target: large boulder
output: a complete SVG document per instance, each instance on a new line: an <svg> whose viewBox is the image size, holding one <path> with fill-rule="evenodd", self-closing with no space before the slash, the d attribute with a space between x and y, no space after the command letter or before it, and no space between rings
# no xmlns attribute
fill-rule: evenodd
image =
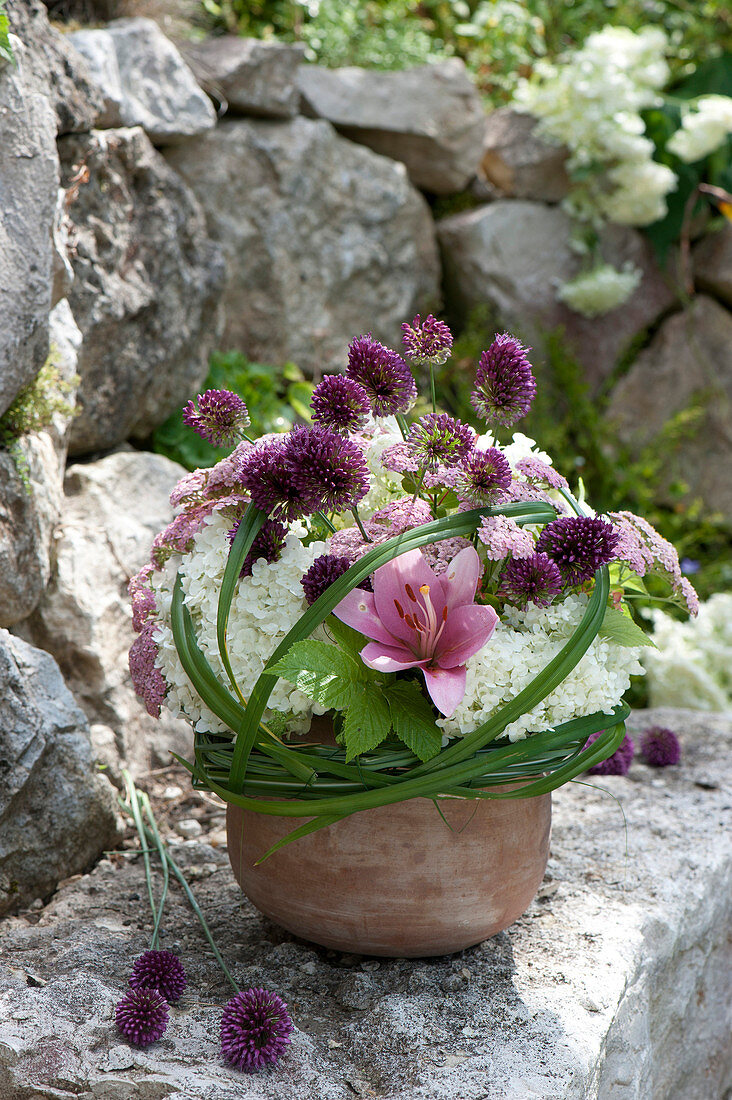
<svg viewBox="0 0 732 1100"><path fill-rule="evenodd" d="M0 915L49 894L64 877L87 870L104 849L111 847L117 837L112 786L95 770L85 718L69 692L52 657L0 629L0 864Z"/></svg>
<svg viewBox="0 0 732 1100"><path fill-rule="evenodd" d="M169 750L188 755L191 743L190 727L184 722L167 716L155 721L132 690L127 654L134 639L127 586L131 577L147 562L153 537L173 519L168 495L185 470L164 457L146 452L120 451L96 462L69 466L65 479L64 524L56 546L56 568L51 582L34 614L20 628L24 637L53 654L92 725L93 746L115 776L123 764L137 775L154 765L170 763Z"/></svg>
<svg viewBox="0 0 732 1100"><path fill-rule="evenodd" d="M0 416L10 404L20 389L38 373L48 353L48 314L51 306L52 264L51 235L59 181L59 171L56 147L56 119L50 99L50 87L47 74L35 72L29 47L11 35L17 65L0 63L0 318Z"/></svg>
<svg viewBox="0 0 732 1100"><path fill-rule="evenodd" d="M440 195L463 190L475 174L481 159L485 117L480 97L461 60L452 59L446 62L399 71L383 71L351 67L332 70L315 66L302 66L299 76L304 112L312 117L328 119L344 136L368 146L376 152L404 163L412 181L418 188Z"/></svg>
<svg viewBox="0 0 732 1100"><path fill-rule="evenodd" d="M74 455L110 448L129 437L144 438L195 391L205 377L210 352L218 345L220 332L218 305L224 270L219 248L209 240L203 215L195 197L154 148L140 128L101 131L64 138L59 144L65 183L74 179L82 163L89 174L66 209L74 242L72 262L75 277L69 292L70 305L84 337L79 360L81 413L72 427L70 453Z"/></svg>
<svg viewBox="0 0 732 1100"><path fill-rule="evenodd" d="M698 288L732 306L732 225L727 222L721 230L704 237L693 250L694 279Z"/></svg>
<svg viewBox="0 0 732 1100"><path fill-rule="evenodd" d="M0 450L0 626L8 628L28 616L36 606L50 578L54 537L61 515L63 500L63 479L71 412L74 400L77 359L81 336L66 300L61 300L51 313L49 319L51 350L49 359L56 376L45 399L62 398L68 413L56 412L45 429L20 437L12 451Z"/></svg>
<svg viewBox="0 0 732 1100"><path fill-rule="evenodd" d="M305 51L304 45L227 35L184 46L184 55L202 87L229 112L257 117L284 118L294 117L299 112L300 94L296 76Z"/></svg>
<svg viewBox="0 0 732 1100"><path fill-rule="evenodd" d="M400 339L399 323L439 298L439 267L433 225L425 199L408 182L404 168L338 136L328 123L298 117L290 122L225 121L195 144L177 147L167 154L170 163L192 187L206 212L210 231L226 253L228 276L223 302L226 317L223 343L265 363L293 360L308 372L342 368L348 341L365 330L388 342Z"/></svg>
<svg viewBox="0 0 732 1100"><path fill-rule="evenodd" d="M213 127L216 121L215 111L182 56L153 20L145 18L121 18L100 29L80 30L68 36L76 50L83 55L94 79L103 91L104 105L95 125L142 127L156 146L170 144L198 135Z"/></svg>
<svg viewBox="0 0 732 1100"><path fill-rule="evenodd" d="M566 166L569 151L566 147L548 142L536 134L537 121L533 116L515 111L508 107L501 107L490 113L486 120L481 168L481 174L502 196L554 203L560 202L569 193L570 181Z"/></svg>
<svg viewBox="0 0 732 1100"><path fill-rule="evenodd" d="M618 360L638 334L654 323L674 302L674 295L656 264L649 244L636 229L608 225L601 235L601 248L604 259L618 268L630 263L643 273L639 288L624 305L591 320L569 309L556 297L559 286L579 273L581 261L570 246L571 220L561 208L523 200L501 200L473 210L449 216L438 223L437 230L443 257L446 299L457 320L465 320L473 308L489 306L496 326L509 329L532 345L540 362L549 334L561 328L568 350L577 357L591 386L596 389L614 368Z"/></svg>
<svg viewBox="0 0 732 1100"><path fill-rule="evenodd" d="M701 409L701 420L694 427L691 436L682 440L675 454L670 454L664 465L667 482L675 479L686 482L692 495L700 497L712 511L723 511L732 520L732 483L729 474L732 465L732 314L708 296L697 296L687 309L670 317L664 321L648 347L639 354L629 371L614 388L608 411L609 418L616 425L619 437L636 453L653 444L671 418L693 405Z"/></svg>

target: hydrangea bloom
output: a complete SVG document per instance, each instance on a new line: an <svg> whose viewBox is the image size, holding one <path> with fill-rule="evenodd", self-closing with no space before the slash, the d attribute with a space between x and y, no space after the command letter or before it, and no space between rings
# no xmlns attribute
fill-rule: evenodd
<svg viewBox="0 0 732 1100"><path fill-rule="evenodd" d="M681 128L668 140L666 148L686 163L694 163L718 149L732 132L732 98L724 95L706 95L697 99L693 106L694 110L687 109L683 114Z"/></svg>
<svg viewBox="0 0 732 1100"><path fill-rule="evenodd" d="M699 607L698 617L682 623L657 608L650 612L656 649L645 648L642 655L651 706L668 706L713 711L732 710L732 683L730 679L732 664L732 593L717 593Z"/></svg>

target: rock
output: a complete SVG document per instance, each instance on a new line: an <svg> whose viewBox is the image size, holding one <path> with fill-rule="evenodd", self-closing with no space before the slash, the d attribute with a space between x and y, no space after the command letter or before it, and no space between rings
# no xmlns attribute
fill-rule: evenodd
<svg viewBox="0 0 732 1100"><path fill-rule="evenodd" d="M693 250L693 261L695 282L698 288L732 306L732 226L726 222L722 229L703 238Z"/></svg>
<svg viewBox="0 0 732 1100"><path fill-rule="evenodd" d="M404 168L338 136L327 122L297 118L289 122L225 121L194 145L181 146L167 153L169 161L193 188L207 213L209 230L225 251L229 276L223 298L226 319L222 346L239 348L252 358L269 364L293 360L307 372L343 368L349 340L366 331L387 342L400 340L399 322L434 303L439 296L439 268L432 221L425 200L407 181Z"/></svg>
<svg viewBox="0 0 732 1100"><path fill-rule="evenodd" d="M193 737L187 723L167 716L158 721L148 715L132 689L127 656L134 637L127 583L148 559L153 536L173 518L168 495L184 470L166 458L146 452L122 451L93 463L69 466L64 484L64 524L57 545L55 575L35 613L19 627L24 637L53 654L92 725L95 743L115 777L123 765L136 774L170 762L169 750L189 754ZM113 730L117 749L113 759L108 730Z"/></svg>
<svg viewBox="0 0 732 1100"><path fill-rule="evenodd" d="M21 437L15 452L0 449L0 626L9 627L28 616L35 608L50 578L54 535L60 519L63 500L63 480L70 416L56 413L46 429ZM81 337L67 302L63 299L50 314L51 360L58 371L59 380L70 384L74 380ZM70 409L74 402L74 389L61 395Z"/></svg>
<svg viewBox="0 0 732 1100"><path fill-rule="evenodd" d="M376 152L404 163L414 186L442 196L464 189L477 171L481 156L485 117L480 97L461 60L452 59L446 62L399 71L382 71L352 67L333 70L309 65L301 66L299 80L305 114L330 121L346 137L368 146Z"/></svg>
<svg viewBox="0 0 732 1100"><path fill-rule="evenodd" d="M140 128L101 131L59 142L65 183L75 179L80 164L85 163L89 176L66 207L74 243L72 263L75 277L69 296L71 307L84 338L79 360L81 414L73 425L69 453L76 455L109 448L131 437L144 438L195 391L206 375L209 354L218 344L220 329L218 303L224 271L219 249L208 238L203 215L193 195L152 146Z"/></svg>
<svg viewBox="0 0 732 1100"><path fill-rule="evenodd" d="M5 411L21 388L36 376L48 354L48 314L51 307L52 258L51 237L59 179L55 116L49 99L50 89L47 75L35 73L28 47L13 35L12 42L17 65L0 65L0 318L0 415Z"/></svg>
<svg viewBox="0 0 732 1100"><path fill-rule="evenodd" d="M63 35L50 25L46 6L39 0L6 0L5 4L11 29L25 45L28 51L28 65L35 79L48 84L49 103L55 114L58 135L90 130L102 105L102 92L93 80L84 60L71 45L67 36Z"/></svg>
<svg viewBox="0 0 732 1100"><path fill-rule="evenodd" d="M228 35L185 45L184 55L201 86L230 113L272 118L290 118L298 114L300 98L297 75L305 50L301 44L293 45L273 40L264 40Z"/></svg>
<svg viewBox="0 0 732 1100"><path fill-rule="evenodd" d="M0 762L0 916L52 891L60 880L88 868L102 850L116 841L116 824L111 785L94 771L86 721L66 687L53 658L0 629Z"/></svg>
<svg viewBox="0 0 732 1100"><path fill-rule="evenodd" d="M168 145L203 133L216 125L215 111L179 52L153 20L144 18L123 18L115 20L102 29L76 31L69 36L73 45L85 58L93 76L104 92L104 108L95 125L142 127L155 145Z"/></svg>
<svg viewBox="0 0 732 1100"><path fill-rule="evenodd" d="M674 303L674 295L655 263L650 246L637 230L609 225L600 237L603 259L621 269L628 262L642 270L641 286L622 307L589 320L571 310L555 297L558 287L579 273L580 261L570 248L571 221L562 209L524 200L500 200L486 206L447 217L438 223L437 230L443 257L447 303L458 319L465 320L473 308L488 305L497 329L507 328L535 347L534 362L539 362L545 350L547 335L561 327L568 350L577 357L593 390L598 388L635 337L659 318Z"/></svg>
<svg viewBox="0 0 732 1100"><path fill-rule="evenodd" d="M501 107L491 112L486 119L481 174L505 196L554 203L560 202L568 193L570 182L566 167L569 152L566 147L547 142L536 134L537 121L533 116L515 111L509 107Z"/></svg>
<svg viewBox="0 0 732 1100"><path fill-rule="evenodd" d="M670 419L691 405L703 409L701 420L664 464L667 481L678 479L688 484L690 496L699 496L711 511L721 511L732 520L732 484L728 475L732 464L732 440L729 429L732 418L732 315L711 298L697 296L685 311L673 315L664 321L648 347L643 350L612 392L606 416L617 426L619 438L636 453L653 444Z"/></svg>
<svg viewBox="0 0 732 1100"><path fill-rule="evenodd" d="M636 761L627 777L608 777L603 784L622 800L628 831L616 803L602 791L569 783L556 794L550 876L556 889L505 932L453 958L381 959L376 970L359 957L313 949L262 918L237 890L223 850L209 846L206 836L174 846L173 855L186 871L212 863L218 870L196 881L193 889L238 987L263 986L283 996L296 1024L291 1045L274 1072L245 1076L218 1058L218 1009L231 995L180 890L170 889L160 945L177 950L188 972L189 985L163 1039L144 1051L128 1046L115 1031L112 1010L126 988L131 959L149 946L151 920L141 859L100 864L92 873L62 887L33 924L23 916L5 922L0 933L0 1096L44 1100L63 1072L69 1094L118 1100L142 1100L179 1094L189 1100L346 1100L356 1095L394 1100L570 1100L651 1098L701 1100L725 1096L732 1081L732 1053L729 1046L729 890L732 873L729 747L731 716L661 710L634 715L632 729L656 723L677 729L686 753L681 766L656 773ZM721 783L717 790L700 789L695 781L711 768ZM28 971L45 985L28 984ZM181 799L180 818L190 813Z"/></svg>

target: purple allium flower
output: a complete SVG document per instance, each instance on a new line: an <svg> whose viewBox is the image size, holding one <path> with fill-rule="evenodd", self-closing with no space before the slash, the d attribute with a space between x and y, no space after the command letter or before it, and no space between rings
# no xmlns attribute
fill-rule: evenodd
<svg viewBox="0 0 732 1100"><path fill-rule="evenodd" d="M420 463L433 470L441 463L448 467L456 465L472 450L476 437L472 428L447 414L436 414L432 413L422 417L412 425L407 442L408 448Z"/></svg>
<svg viewBox="0 0 732 1100"><path fill-rule="evenodd" d="M566 583L572 586L581 584L591 579L599 567L612 560L619 537L618 533L611 524L597 517L575 517L559 517L545 526L537 541L537 551L548 554L558 565Z"/></svg>
<svg viewBox="0 0 732 1100"><path fill-rule="evenodd" d="M198 411L193 401L189 401L183 411L183 420L186 425L192 428L203 438L216 447L232 446L240 440L242 431L250 422L246 406L241 397L231 391L223 390L208 390L197 396Z"/></svg>
<svg viewBox="0 0 732 1100"><path fill-rule="evenodd" d="M530 601L539 607L548 607L562 591L563 585L561 573L557 565L545 553L534 553L527 557L510 559L501 573L497 595L523 610Z"/></svg>
<svg viewBox="0 0 732 1100"><path fill-rule="evenodd" d="M470 399L477 413L485 419L509 427L528 412L536 392L536 384L527 355L528 350L515 338L505 333L496 336L490 347L481 356L476 375L476 385Z"/></svg>
<svg viewBox="0 0 732 1100"><path fill-rule="evenodd" d="M254 504L272 518L286 523L317 510L312 494L305 493L294 483L288 457L288 438L264 441L244 454L238 464L238 474L240 482L249 493Z"/></svg>
<svg viewBox="0 0 732 1100"><path fill-rule="evenodd" d="M129 665L133 686L137 695L143 698L148 714L159 719L161 705L168 690L168 686L160 670L156 667L155 662L158 652L158 648L153 636L156 625L153 621L146 621L137 637L132 644L129 653Z"/></svg>
<svg viewBox="0 0 732 1100"><path fill-rule="evenodd" d="M239 575L242 578L252 576L254 562L263 558L267 563L278 562L285 544L288 530L281 523L267 519L257 533L245 558ZM232 545L243 517L239 517L227 534L227 538Z"/></svg>
<svg viewBox="0 0 732 1100"><path fill-rule="evenodd" d="M634 755L634 744L631 738L626 734L617 750L609 757L588 769L588 774L609 775L627 775ZM595 742L604 731L599 731L589 736L585 746L585 750Z"/></svg>
<svg viewBox="0 0 732 1100"><path fill-rule="evenodd" d="M479 507L489 505L495 501L500 493L508 488L512 479L511 468L506 456L497 448L492 447L483 451L477 450L471 451L454 471L454 479L452 483L458 498L461 502Z"/></svg>
<svg viewBox="0 0 732 1100"><path fill-rule="evenodd" d="M485 517L477 531L478 538L486 548L485 554L488 560L498 561L510 555L516 558L527 558L535 553L535 543L532 535L509 517L501 515L496 516Z"/></svg>
<svg viewBox="0 0 732 1100"><path fill-rule="evenodd" d="M287 464L291 481L302 497L314 503L313 511L339 512L354 507L368 492L370 481L369 472L361 447L337 433L325 428L299 426L290 433L287 448Z"/></svg>
<svg viewBox="0 0 732 1100"><path fill-rule="evenodd" d="M516 468L527 480L543 482L555 489L568 489L567 479L551 466L534 456L528 456L516 462Z"/></svg>
<svg viewBox="0 0 732 1100"><path fill-rule="evenodd" d="M449 328L444 322L437 319L430 313L422 323L419 313L413 320L411 325L407 322L402 323L402 339L407 358L416 366L438 366L444 364L450 355L454 338Z"/></svg>
<svg viewBox="0 0 732 1100"><path fill-rule="evenodd" d="M331 554L325 554L318 557L302 577L301 582L307 602L310 606L329 588L332 583L345 573L352 563L349 557Z"/></svg>
<svg viewBox="0 0 732 1100"><path fill-rule="evenodd" d="M166 1030L169 1017L169 1006L157 989L147 988L131 989L117 1004L115 1014L117 1026L124 1036L135 1045L143 1047L148 1045L160 1038Z"/></svg>
<svg viewBox="0 0 732 1100"><path fill-rule="evenodd" d="M156 989L167 1002L177 1002L187 985L187 977L179 957L169 950L152 949L145 952L135 961L129 983L131 989Z"/></svg>
<svg viewBox="0 0 732 1100"><path fill-rule="evenodd" d="M264 1066L276 1064L291 1041L289 1037L293 1029L293 1024L287 1010L287 1006L279 996L263 989L250 989L245 992L236 994L225 1006L221 1020L221 1051L225 1061L246 1072L252 1072Z"/></svg>
<svg viewBox="0 0 732 1100"><path fill-rule="evenodd" d="M369 397L374 416L387 416L408 411L417 396L416 386L409 368L397 353L374 340L368 334L357 338L349 345L347 375L362 385Z"/></svg>
<svg viewBox="0 0 732 1100"><path fill-rule="evenodd" d="M314 390L311 405L313 412L313 421L323 427L342 432L358 431L368 423L371 407L368 393L361 384L354 379L341 374L326 375Z"/></svg>
<svg viewBox="0 0 732 1100"><path fill-rule="evenodd" d="M647 729L642 733L640 741L641 753L648 764L655 767L662 767L679 764L681 757L681 747L677 735L670 729L658 726L654 726Z"/></svg>

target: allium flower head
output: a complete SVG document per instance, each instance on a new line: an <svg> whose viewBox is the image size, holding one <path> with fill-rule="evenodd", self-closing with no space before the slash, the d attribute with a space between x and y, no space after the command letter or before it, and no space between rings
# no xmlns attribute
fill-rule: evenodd
<svg viewBox="0 0 732 1100"><path fill-rule="evenodd" d="M346 433L359 430L365 426L369 418L371 407L368 393L358 381L341 374L326 375L314 390L311 405L313 412L313 421L323 427Z"/></svg>
<svg viewBox="0 0 732 1100"><path fill-rule="evenodd" d="M288 446L286 438L261 442L242 456L238 464L238 476L241 483L248 492L255 505L275 520L289 522L317 510L313 497L294 483L288 457Z"/></svg>
<svg viewBox="0 0 732 1100"><path fill-rule="evenodd" d="M124 1036L133 1044L142 1047L147 1046L161 1037L166 1030L169 1017L169 1008L166 1001L157 989L147 988L131 989L117 1004L115 1014L117 1026Z"/></svg>
<svg viewBox="0 0 732 1100"><path fill-rule="evenodd" d="M242 431L250 422L246 405L239 395L227 390L215 390L211 389L197 396L198 410L193 401L189 401L183 411L183 420L186 425L194 429L198 435L210 442L214 447L223 447L232 446L240 440Z"/></svg>
<svg viewBox="0 0 732 1100"><path fill-rule="evenodd" d="M573 586L581 584L591 579L599 567L612 560L620 533L609 523L597 517L559 517L545 526L537 541L537 551L548 554L558 565L566 584Z"/></svg>
<svg viewBox="0 0 732 1100"><path fill-rule="evenodd" d="M327 589L330 585L347 571L351 564L350 558L344 555L324 554L317 558L303 576L301 582L308 604L312 605Z"/></svg>
<svg viewBox="0 0 732 1100"><path fill-rule="evenodd" d="M561 573L557 565L544 553L534 553L527 557L509 559L501 575L498 591L498 595L520 608L525 609L529 601L539 607L548 607L562 591L563 585Z"/></svg>
<svg viewBox="0 0 732 1100"><path fill-rule="evenodd" d="M648 764L655 767L662 767L679 764L681 757L681 746L675 733L670 729L657 726L653 726L644 731L641 736L640 743L641 753Z"/></svg>
<svg viewBox="0 0 732 1100"><path fill-rule="evenodd" d="M245 992L236 994L225 1006L221 1021L221 1051L225 1061L246 1072L252 1072L267 1065L275 1065L291 1041L289 1037L294 1027L287 1010L287 1006L278 995L263 989L250 989Z"/></svg>
<svg viewBox="0 0 732 1100"><path fill-rule="evenodd" d="M416 385L409 368L397 353L374 340L368 334L357 338L349 346L347 375L362 385L368 394L374 416L382 417L407 412L417 397Z"/></svg>
<svg viewBox="0 0 732 1100"><path fill-rule="evenodd" d="M472 428L446 413L425 415L412 425L407 442L408 447L420 464L434 470L439 463L449 467L460 462L472 449L476 436Z"/></svg>
<svg viewBox="0 0 732 1100"><path fill-rule="evenodd" d="M527 355L528 350L515 338L505 333L496 336L490 347L481 356L476 374L475 388L471 396L471 402L477 413L486 420L509 427L528 412L536 392L536 384Z"/></svg>
<svg viewBox="0 0 732 1100"><path fill-rule="evenodd" d="M129 983L131 989L156 989L167 1002L177 1002L187 985L187 978L181 962L177 955L168 950L151 949L145 952L135 961Z"/></svg>
<svg viewBox="0 0 732 1100"><path fill-rule="evenodd" d="M588 769L588 774L609 775L627 775L634 755L634 744L631 738L626 734L618 748L611 756ZM598 731L590 736L585 746L585 750L595 742L604 731Z"/></svg>
<svg viewBox="0 0 732 1100"><path fill-rule="evenodd" d="M325 428L300 426L290 433L287 448L287 463L292 483L303 497L315 504L314 511L340 512L353 507L367 494L370 484L369 471L361 447L337 433Z"/></svg>
<svg viewBox="0 0 732 1100"><path fill-rule="evenodd" d="M254 562L263 559L268 563L279 561L287 536L287 528L278 522L267 519L262 525L256 535L248 552L244 559L240 573L241 578L252 576ZM227 533L228 541L233 544L241 522L241 516Z"/></svg>
<svg viewBox="0 0 732 1100"><path fill-rule="evenodd" d="M419 313L413 320L411 325L407 322L402 323L402 339L407 358L416 366L438 366L444 364L450 356L453 342L453 337L448 325L429 314L422 323Z"/></svg>
<svg viewBox="0 0 732 1100"><path fill-rule="evenodd" d="M478 507L493 504L500 493L509 487L512 479L511 467L505 455L497 448L492 447L483 451L473 450L464 458L456 469L453 484L458 499L463 503Z"/></svg>

